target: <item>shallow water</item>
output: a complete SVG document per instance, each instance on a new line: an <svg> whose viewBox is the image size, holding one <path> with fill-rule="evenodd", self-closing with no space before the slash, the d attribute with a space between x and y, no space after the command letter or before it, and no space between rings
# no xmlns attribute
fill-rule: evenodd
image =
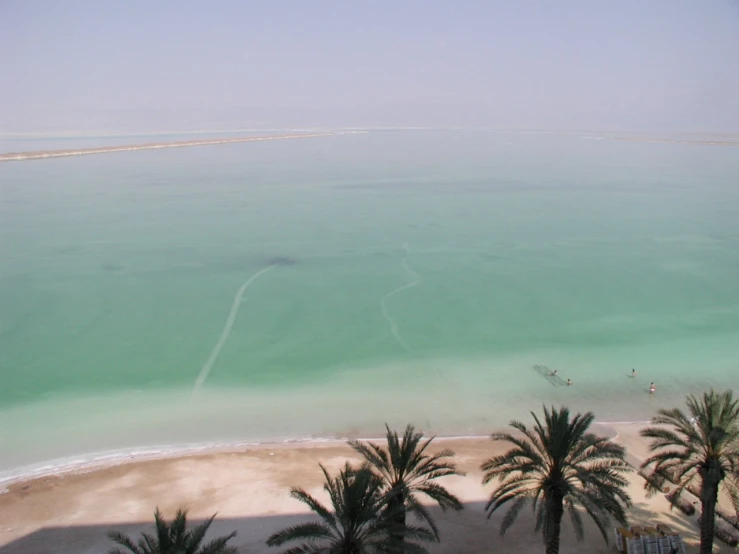
<svg viewBox="0 0 739 554"><path fill-rule="evenodd" d="M482 434L545 403L566 403L576 409L593 409L600 420L647 419L657 407L679 403L688 392L739 385L739 156L735 147L588 140L585 136L471 131L407 131L128 153L0 164L0 471L88 453L164 445L376 433L385 421L400 425L410 419L426 430L448 434ZM573 387L554 387L531 366L545 364L575 382ZM657 384L657 396L646 394L650 380Z"/></svg>

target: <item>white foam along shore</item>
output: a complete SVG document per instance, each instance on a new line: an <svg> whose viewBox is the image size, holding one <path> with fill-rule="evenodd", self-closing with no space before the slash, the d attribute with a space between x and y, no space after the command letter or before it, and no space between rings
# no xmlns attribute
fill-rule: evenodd
<svg viewBox="0 0 739 554"><path fill-rule="evenodd" d="M6 491L5 487L18 483L46 477L90 472L129 463L157 460L172 459L189 456L238 452L246 449L293 446L305 447L338 446L345 444L351 437L322 437L313 436L298 438L280 438L261 440L226 442L200 443L161 446L139 447L90 453L54 459L39 463L16 468L0 473L0 494ZM485 439L488 435L454 435L436 437L436 441L446 441L466 439ZM378 440L379 437L359 437L358 440Z"/></svg>
<svg viewBox="0 0 739 554"><path fill-rule="evenodd" d="M290 139L325 137L347 134L357 134L353 132L329 132L331 133L290 134L250 137L207 139L152 143L133 145L124 145L89 148L58 150L31 151L0 154L0 162L15 161L20 161L97 154L155 149L186 147L264 141Z"/></svg>
<svg viewBox="0 0 739 554"><path fill-rule="evenodd" d="M375 441L383 439L380 435L370 437L314 436L257 440L232 441L155 446L145 446L83 454L50 460L5 471L0 473L0 494L7 491L8 486L18 483L46 477L90 472L125 464L156 460L173 459L190 456L239 452L246 449L281 448L293 446L303 448L337 446L343 445L350 439L365 441ZM435 435L435 442L445 442L461 440L486 440L490 434ZM645 426L650 421L620 421L616 422L596 421L596 425L606 428L616 426Z"/></svg>

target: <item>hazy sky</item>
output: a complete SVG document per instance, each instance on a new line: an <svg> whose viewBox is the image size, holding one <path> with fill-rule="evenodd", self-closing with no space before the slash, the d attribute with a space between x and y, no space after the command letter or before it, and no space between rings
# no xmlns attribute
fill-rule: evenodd
<svg viewBox="0 0 739 554"><path fill-rule="evenodd" d="M322 126L487 126L521 128L739 131L739 0L600 0L529 2L524 0L438 1L195 1L0 0L0 132L62 129L131 130Z"/></svg>

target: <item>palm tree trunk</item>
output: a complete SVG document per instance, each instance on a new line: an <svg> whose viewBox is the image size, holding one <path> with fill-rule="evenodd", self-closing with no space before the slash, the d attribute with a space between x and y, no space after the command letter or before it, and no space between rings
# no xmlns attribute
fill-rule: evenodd
<svg viewBox="0 0 739 554"><path fill-rule="evenodd" d="M405 536L406 516L404 496L402 492L397 492L389 499L388 506L389 515L393 523L393 528L391 532L391 540L398 552L402 552L404 543Z"/></svg>
<svg viewBox="0 0 739 554"><path fill-rule="evenodd" d="M718 497L719 480L715 479L709 474L704 474L701 492L701 507L702 511L700 521L700 554L711 554L714 540L715 520L715 509Z"/></svg>
<svg viewBox="0 0 739 554"><path fill-rule="evenodd" d="M561 527L561 521L564 513L563 504L563 495L556 493L547 501L547 508L546 547L546 554L559 554Z"/></svg>

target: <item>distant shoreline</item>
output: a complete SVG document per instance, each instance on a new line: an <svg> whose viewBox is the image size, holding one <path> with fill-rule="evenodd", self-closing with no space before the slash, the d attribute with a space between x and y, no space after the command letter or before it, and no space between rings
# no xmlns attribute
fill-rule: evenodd
<svg viewBox="0 0 739 554"><path fill-rule="evenodd" d="M205 139L198 139L183 141L164 142L87 148L31 151L0 154L0 162L19 161L97 154L167 148L188 147L210 145L239 143L257 141L322 137L333 136L346 133L323 133L275 135L252 137Z"/></svg>
<svg viewBox="0 0 739 554"><path fill-rule="evenodd" d="M722 140L674 139L646 138L648 137L606 137L612 140L632 142L659 143L684 144L689 144L711 146L739 146L739 141Z"/></svg>

